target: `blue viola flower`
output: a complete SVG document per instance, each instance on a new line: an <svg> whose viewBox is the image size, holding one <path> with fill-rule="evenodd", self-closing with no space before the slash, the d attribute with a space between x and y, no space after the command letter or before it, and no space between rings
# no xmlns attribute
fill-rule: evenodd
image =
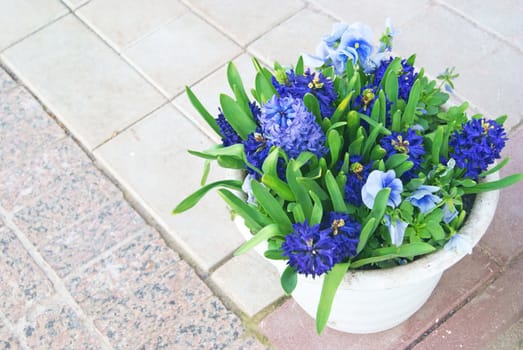
<svg viewBox="0 0 523 350"><path fill-rule="evenodd" d="M349 26L345 24L335 24L332 33L324 38L316 50L316 55L303 55L304 62L307 66L314 67L319 67L325 64L333 66L336 74L343 75L346 69L346 65L350 62L354 64L358 63L365 69L370 57L374 49L372 44L373 40L372 30L368 26L361 23L354 23Z"/></svg>
<svg viewBox="0 0 523 350"><path fill-rule="evenodd" d="M391 242L394 246L399 247L402 245L405 233L408 223L405 222L397 218L394 222L391 222L391 219L389 215L384 215L385 223L389 231Z"/></svg>
<svg viewBox="0 0 523 350"><path fill-rule="evenodd" d="M451 201L447 201L443 206L442 208L443 212L443 216L442 219L444 223L448 224L454 220L458 215L458 211L455 208Z"/></svg>
<svg viewBox="0 0 523 350"><path fill-rule="evenodd" d="M334 111L333 103L336 101L337 97L332 80L326 77L322 74L318 72L312 72L308 68L303 75L296 75L293 69L287 71L282 79L272 78L272 82L278 93L281 97L289 96L294 98L303 99L306 93L310 93L316 97L319 103L322 116L327 118L331 117Z"/></svg>
<svg viewBox="0 0 523 350"><path fill-rule="evenodd" d="M290 158L296 158L303 152L307 151L311 152L321 158L327 151L325 144L325 135L320 126L316 121L314 115L308 111L301 99L297 99L290 97L283 97L273 96L273 98L263 105L260 120L262 131L268 142L283 149Z"/></svg>
<svg viewBox="0 0 523 350"><path fill-rule="evenodd" d="M385 172L379 170L375 170L370 173L366 182L362 189L362 202L370 209L372 209L376 197L379 191L385 188L390 188L391 191L388 199L387 206L394 208L398 206L401 202L401 194L403 191L403 184L401 180L397 178L394 171L392 170Z"/></svg>
<svg viewBox="0 0 523 350"><path fill-rule="evenodd" d="M414 164L412 168L401 176L403 180L407 181L417 176L416 171L420 169L425 151L423 144L423 137L416 134L416 131L410 128L405 132L392 132L392 134L384 137L380 140L380 145L386 150L387 154L386 159L395 154L402 153L409 156L408 160L413 162Z"/></svg>
<svg viewBox="0 0 523 350"><path fill-rule="evenodd" d="M356 206L361 206L363 202L362 201L362 188L366 181L372 169L372 163L364 164L362 156L350 156L349 161L349 171L347 175L347 179L345 187L345 201Z"/></svg>
<svg viewBox="0 0 523 350"><path fill-rule="evenodd" d="M507 140L506 133L502 126L495 121L482 118L480 119L473 119L464 124L462 131L456 131L450 136L449 144L452 150L449 154L456 162L458 167L466 170L465 176L477 180L480 173L486 170L490 164L494 163L495 159L501 158L500 152L504 147Z"/></svg>
<svg viewBox="0 0 523 350"><path fill-rule="evenodd" d="M466 235L457 233L452 236L449 241L445 244L444 249L449 251L453 251L459 254L472 254L473 246L471 237Z"/></svg>
<svg viewBox="0 0 523 350"><path fill-rule="evenodd" d="M441 198L432 193L439 192L440 188L436 186L421 185L406 199L413 205L419 208L422 213L425 214L429 212L437 206L437 204L441 202Z"/></svg>
<svg viewBox="0 0 523 350"><path fill-rule="evenodd" d="M284 242L282 243L283 255L289 258L288 265L292 266L296 272L307 275L311 274L313 278L331 270L335 263L335 255L337 246L333 238L330 233L330 229L320 230L320 224L310 227L306 219L304 223L297 223L293 224L294 231L286 236Z"/></svg>
<svg viewBox="0 0 523 350"><path fill-rule="evenodd" d="M350 219L349 215L345 213L330 212L327 216L326 220L323 224L323 229L330 229L336 246L335 255L334 254L335 263L344 262L357 254L357 247L361 230L361 224Z"/></svg>

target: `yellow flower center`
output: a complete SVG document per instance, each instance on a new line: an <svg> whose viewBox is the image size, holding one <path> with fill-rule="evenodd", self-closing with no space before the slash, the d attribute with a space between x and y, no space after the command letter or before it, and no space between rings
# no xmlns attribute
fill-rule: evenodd
<svg viewBox="0 0 523 350"><path fill-rule="evenodd" d="M403 140L402 136L400 135L398 135L397 140L391 140L391 143L394 148L399 152L401 153L408 154L409 150L409 141L407 140Z"/></svg>
<svg viewBox="0 0 523 350"><path fill-rule="evenodd" d="M309 88L312 89L320 89L323 87L324 83L320 82L320 77L318 72L315 72L314 75L313 79L308 85Z"/></svg>
<svg viewBox="0 0 523 350"><path fill-rule="evenodd" d="M336 219L338 220L334 220L331 226L332 231L333 235L337 235L338 234L338 230L342 227L345 226L345 223L343 219Z"/></svg>

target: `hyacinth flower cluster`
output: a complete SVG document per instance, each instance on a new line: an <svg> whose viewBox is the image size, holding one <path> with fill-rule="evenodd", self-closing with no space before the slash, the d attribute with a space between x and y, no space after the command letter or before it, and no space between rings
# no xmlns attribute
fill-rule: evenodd
<svg viewBox="0 0 523 350"><path fill-rule="evenodd" d="M440 249L470 253L472 244L469 238L459 233L475 194L508 186L522 179L523 174L514 174L493 182L485 182L486 175L502 168L509 159L498 161L508 138L503 127L505 116L494 119L467 113L468 104L443 107L449 97L445 88L457 74L449 70L440 83L426 76L423 69L415 66L415 56L397 57L391 52L395 30L387 23L383 34L376 43L371 29L363 23L335 24L331 33L323 37L315 53L299 57L295 65L285 67L276 62L271 70L253 59L257 74L248 91L233 63L228 64L227 77L232 95L220 94L220 109L215 113L208 112L189 87L186 92L194 107L221 139L221 143L205 151L190 150L191 154L206 159L202 187L180 203L172 212L179 213L191 208L214 188L232 210L242 218L254 236L238 249L238 255L259 244L266 245L265 257L288 262L280 282L288 294L295 288L298 274L311 278L326 275L341 276L350 269L373 269L388 268L408 263ZM242 177L206 183L211 160L224 168L236 170ZM326 279L323 283L336 283L336 278Z"/></svg>

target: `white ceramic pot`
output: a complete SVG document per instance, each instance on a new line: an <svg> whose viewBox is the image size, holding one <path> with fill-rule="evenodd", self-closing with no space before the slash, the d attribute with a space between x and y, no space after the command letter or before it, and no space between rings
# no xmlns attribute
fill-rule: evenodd
<svg viewBox="0 0 523 350"><path fill-rule="evenodd" d="M336 293L328 323L329 327L340 331L352 333L373 333L389 329L405 321L421 307L428 299L439 281L444 271L462 259L467 254L442 249L408 264L388 269L363 271L350 271L343 280ZM486 231L494 215L499 196L499 191L492 191L477 195L474 205L460 233L470 237L474 247ZM298 275L298 284L292 295L295 300L311 317L315 317L323 281L322 277L313 278ZM280 273L285 269L285 262L270 260L278 269ZM487 181L494 181L500 177L496 174L487 177ZM245 227L242 231L246 238L252 237ZM265 247L258 246L257 251L262 254Z"/></svg>

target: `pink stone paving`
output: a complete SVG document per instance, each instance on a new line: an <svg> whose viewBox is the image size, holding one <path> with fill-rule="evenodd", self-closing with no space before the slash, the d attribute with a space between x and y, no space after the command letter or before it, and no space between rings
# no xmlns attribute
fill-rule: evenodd
<svg viewBox="0 0 523 350"><path fill-rule="evenodd" d="M0 69L0 178L0 252L0 349L263 349L258 341L247 333L239 317L225 307L221 301L180 256L165 244L159 233L145 222L127 202L121 192L98 169L73 140L69 138L33 97L23 88L19 87Z"/></svg>

